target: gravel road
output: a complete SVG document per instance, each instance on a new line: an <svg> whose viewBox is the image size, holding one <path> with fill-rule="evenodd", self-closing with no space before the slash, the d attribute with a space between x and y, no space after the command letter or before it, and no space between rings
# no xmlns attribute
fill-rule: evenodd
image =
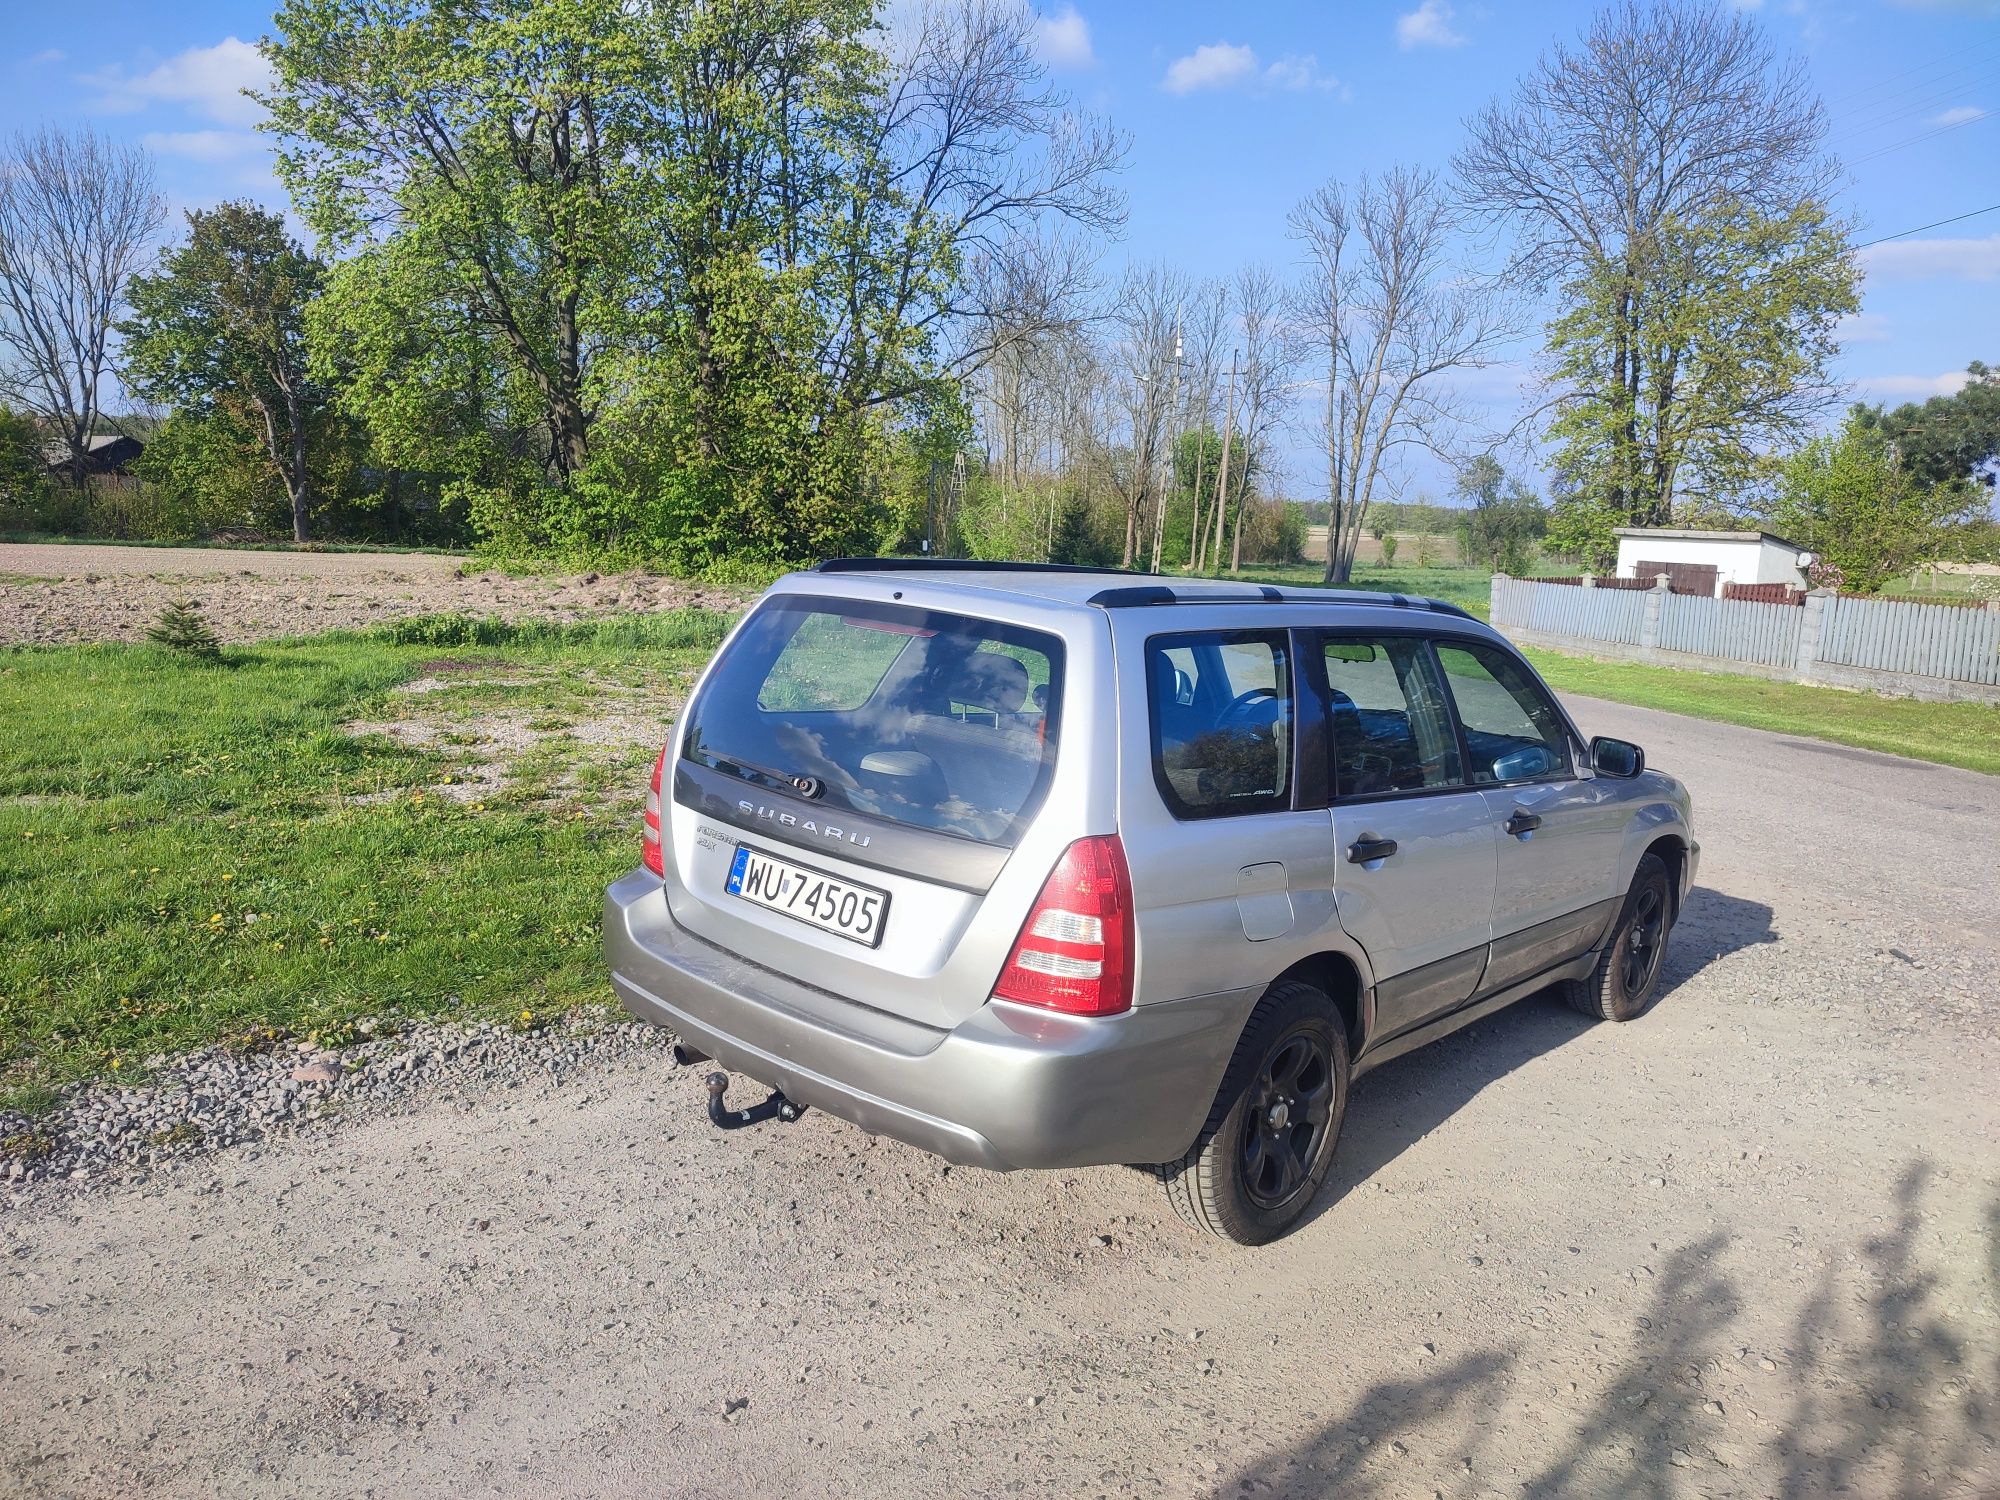
<svg viewBox="0 0 2000 1500"><path fill-rule="evenodd" d="M700 1118L701 1082L649 1049L594 1052L558 1080L529 1070L155 1171L137 1185L37 1188L0 1213L0 1489L9 1494L747 1495L1967 1496L2000 1488L2000 1040L2000 778L1583 700L1585 728L1633 737L1695 789L1703 880L1671 947L1664 998L1639 1023L1597 1026L1539 999L1384 1068L1357 1085L1334 1179L1308 1227L1264 1251L1229 1250L1183 1231L1146 1178L1121 1169L1000 1177L954 1168L821 1115L725 1137Z"/></svg>
<svg viewBox="0 0 2000 1500"><path fill-rule="evenodd" d="M419 614L450 612L569 621L618 610L650 610L692 605L737 609L743 601L730 592L637 573L515 578L491 570L461 577L462 557L425 553L327 553L77 544L0 544L0 645L140 639L170 601L193 597L226 643L358 627Z"/></svg>

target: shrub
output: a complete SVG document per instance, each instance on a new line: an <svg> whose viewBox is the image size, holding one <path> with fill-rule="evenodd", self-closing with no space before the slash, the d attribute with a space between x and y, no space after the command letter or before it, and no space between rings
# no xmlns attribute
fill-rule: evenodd
<svg viewBox="0 0 2000 1500"><path fill-rule="evenodd" d="M184 599L170 602L157 621L146 633L149 640L164 647L200 660L219 661L221 643L201 612L198 600Z"/></svg>

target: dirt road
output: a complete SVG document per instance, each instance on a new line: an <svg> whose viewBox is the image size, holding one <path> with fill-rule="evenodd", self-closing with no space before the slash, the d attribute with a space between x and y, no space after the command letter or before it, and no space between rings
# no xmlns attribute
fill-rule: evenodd
<svg viewBox="0 0 2000 1500"><path fill-rule="evenodd" d="M518 578L488 570L460 576L466 559L441 554L327 553L77 544L0 544L0 644L140 639L170 601L192 597L226 643L351 628L419 614L457 612L483 616L572 620L623 609L661 609L696 603L734 609L742 602L730 593L654 576L627 574Z"/></svg>
<svg viewBox="0 0 2000 1500"><path fill-rule="evenodd" d="M453 1100L157 1175L146 1186L45 1197L0 1216L0 1488L11 1494L745 1495L1968 1496L1999 1488L2000 1066L2000 779L1587 701L1584 727L1633 737L1693 785L1705 854L1701 887L1674 939L1664 998L1640 1023L1598 1026L1537 1000L1379 1071L1356 1087L1334 1181L1305 1230L1264 1251L1230 1251L1182 1231L1148 1179L1121 1169L999 1178L943 1164L825 1117L723 1137L699 1118L699 1079L625 1061L569 1085Z"/></svg>

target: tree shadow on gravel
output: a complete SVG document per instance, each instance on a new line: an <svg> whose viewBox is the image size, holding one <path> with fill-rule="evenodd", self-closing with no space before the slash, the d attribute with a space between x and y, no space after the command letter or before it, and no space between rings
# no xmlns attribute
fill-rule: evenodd
<svg viewBox="0 0 2000 1500"><path fill-rule="evenodd" d="M1498 1492L1549 1497L1583 1495L1659 1500L1691 1495L1774 1495L1794 1500L1833 1494L1955 1497L2000 1494L2000 1441L1995 1406L2000 1360L1978 1369L1964 1330L1984 1326L1991 1351L1991 1304L1968 1306L1921 1257L1929 1165L1917 1161L1896 1185L1896 1214L1883 1229L1833 1251L1776 1349L1761 1350L1745 1323L1745 1294L1728 1271L1730 1236L1719 1229L1670 1253L1657 1278L1632 1351L1598 1377L1579 1371L1576 1394L1544 1393L1537 1349L1521 1341L1497 1344L1410 1379L1378 1382L1301 1443L1274 1453L1224 1482L1218 1494L1361 1497ZM1561 1434L1549 1455L1529 1470L1518 1455L1493 1453L1497 1435L1535 1426ZM2000 1200L1987 1207L1980 1258L2000 1274Z"/></svg>

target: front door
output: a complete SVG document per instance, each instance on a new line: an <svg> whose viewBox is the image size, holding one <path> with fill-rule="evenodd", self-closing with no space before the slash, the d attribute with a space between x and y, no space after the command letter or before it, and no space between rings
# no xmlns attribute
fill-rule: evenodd
<svg viewBox="0 0 2000 1500"><path fill-rule="evenodd" d="M1629 806L1611 786L1580 774L1583 752L1548 693L1511 652L1484 642L1438 641L1437 655L1465 736L1471 780L1485 798L1498 841L1498 877L1493 913L1492 951L1483 988L1493 991L1526 979L1591 949L1611 921L1623 893L1617 883Z"/></svg>
<svg viewBox="0 0 2000 1500"><path fill-rule="evenodd" d="M1323 665L1328 734L1333 758L1332 799L1337 910L1343 927L1367 951L1376 980L1375 1040L1385 1039L1459 1006L1480 987L1490 939L1498 837L1480 791L1471 786L1429 646L1421 637L1322 632L1307 662Z"/></svg>

